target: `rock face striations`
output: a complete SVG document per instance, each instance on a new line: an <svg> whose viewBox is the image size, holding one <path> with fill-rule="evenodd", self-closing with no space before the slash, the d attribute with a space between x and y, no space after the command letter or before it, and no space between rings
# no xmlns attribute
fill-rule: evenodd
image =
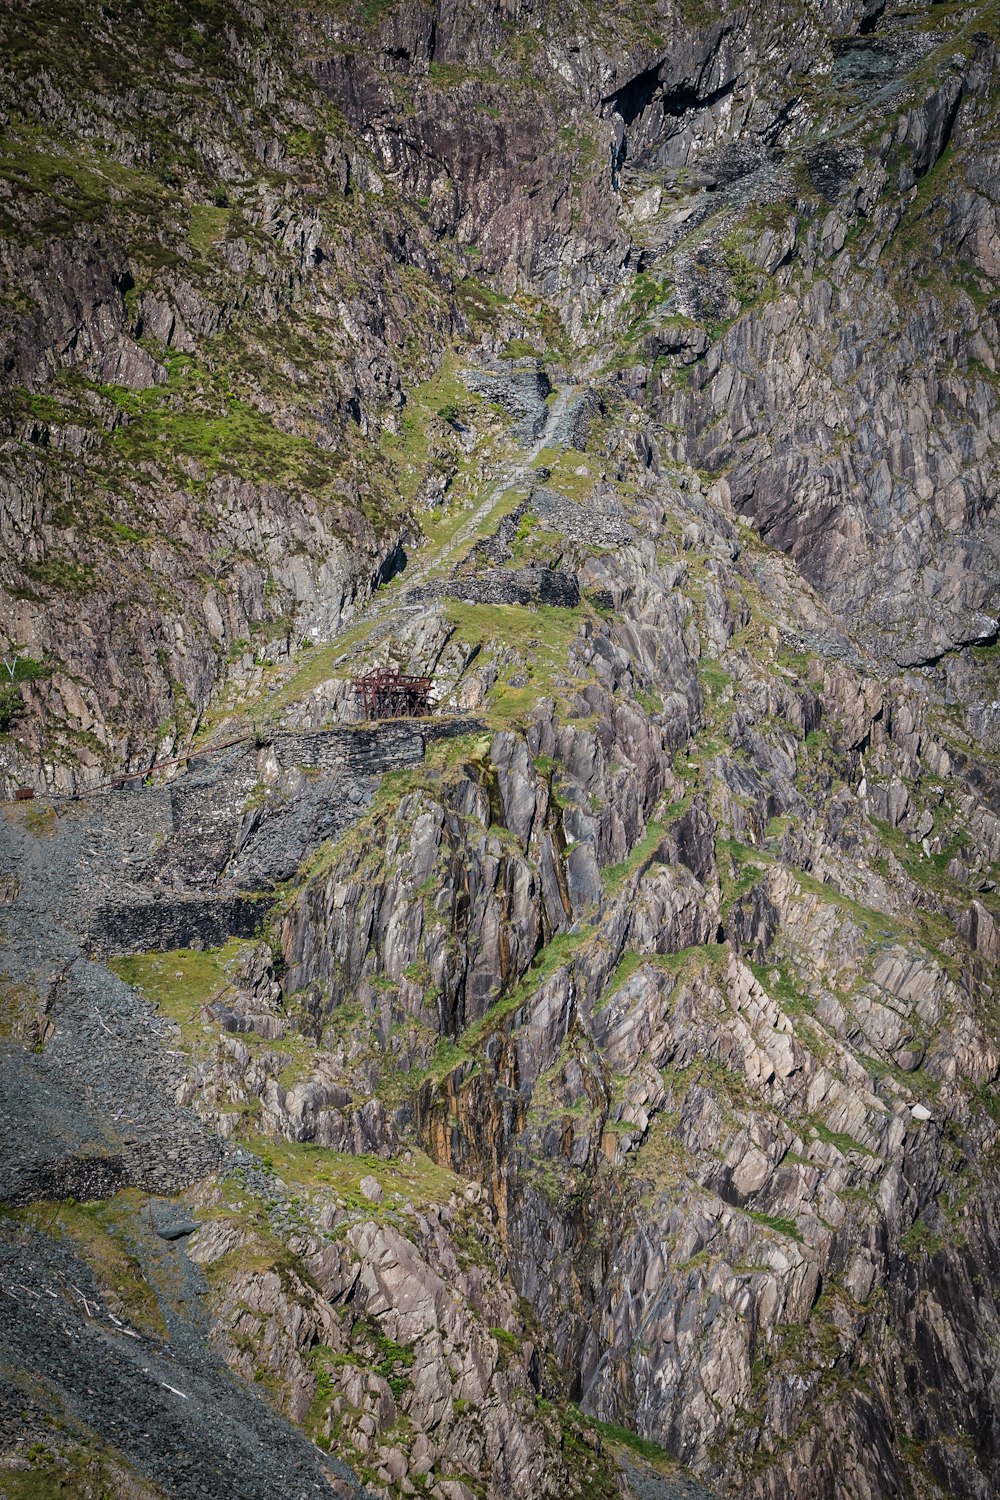
<svg viewBox="0 0 1000 1500"><path fill-rule="evenodd" d="M791 3L730 6L371 1L308 5L23 3L0 19L0 647L0 1106L5 1144L0 1171L0 1490L78 1495L514 1500L986 1500L1000 1490L1000 1188L1000 647L1000 386L1000 15L995 4ZM429 715L367 724L355 682L380 668L432 680Z"/></svg>

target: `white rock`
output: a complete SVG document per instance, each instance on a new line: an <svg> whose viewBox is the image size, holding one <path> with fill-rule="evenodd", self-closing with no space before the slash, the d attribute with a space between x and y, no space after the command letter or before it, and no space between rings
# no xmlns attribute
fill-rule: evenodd
<svg viewBox="0 0 1000 1500"><path fill-rule="evenodd" d="M932 1116L930 1111L923 1104L914 1104L911 1108L910 1114L914 1119L922 1122L931 1120Z"/></svg>
<svg viewBox="0 0 1000 1500"><path fill-rule="evenodd" d="M372 1175L367 1175L361 1179L359 1186L360 1191L367 1200L375 1204L381 1203L384 1195L382 1187Z"/></svg>
<svg viewBox="0 0 1000 1500"><path fill-rule="evenodd" d="M628 216L635 223L647 222L656 217L661 205L663 193L661 187L654 185L639 194L629 207Z"/></svg>

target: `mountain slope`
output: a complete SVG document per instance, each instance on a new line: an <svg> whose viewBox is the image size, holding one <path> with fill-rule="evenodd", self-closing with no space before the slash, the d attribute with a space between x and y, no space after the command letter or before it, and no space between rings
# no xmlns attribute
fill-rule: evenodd
<svg viewBox="0 0 1000 1500"><path fill-rule="evenodd" d="M997 1136L1000 789L997 778L997 8L993 5L489 6L469 3L160 8L22 5L4 20L5 411L2 614L13 670L1 744L7 785L36 790L2 819L6 1295L25 1318L0 1355L19 1396L2 1426L12 1485L63 1477L78 1494L314 1493L468 1496L988 1497L997 1488ZM363 724L352 680L380 667L432 679L432 714ZM134 1354L155 1388L140 1426L127 1409ZM39 1360L53 1300L73 1359ZM181 1463L172 1433L177 1400L196 1438L194 1465ZM102 1403L81 1396L104 1357L119 1382Z"/></svg>

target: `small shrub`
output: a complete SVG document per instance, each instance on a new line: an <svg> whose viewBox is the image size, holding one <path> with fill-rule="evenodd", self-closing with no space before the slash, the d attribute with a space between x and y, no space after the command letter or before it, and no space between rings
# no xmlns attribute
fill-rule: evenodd
<svg viewBox="0 0 1000 1500"><path fill-rule="evenodd" d="M23 709L23 702L19 688L14 683L0 684L0 733L7 733L11 728Z"/></svg>
<svg viewBox="0 0 1000 1500"><path fill-rule="evenodd" d="M924 1221L918 1218L901 1240L901 1248L911 1258L921 1255L934 1255L942 1249L945 1242L943 1238L932 1231Z"/></svg>
<svg viewBox="0 0 1000 1500"><path fill-rule="evenodd" d="M517 1336L500 1327L491 1327L489 1332L499 1345L509 1353L518 1353L520 1349L520 1341Z"/></svg>

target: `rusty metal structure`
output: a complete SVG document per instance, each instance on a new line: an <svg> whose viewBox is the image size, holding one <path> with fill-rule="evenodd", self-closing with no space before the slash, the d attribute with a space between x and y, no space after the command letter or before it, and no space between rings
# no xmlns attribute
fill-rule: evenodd
<svg viewBox="0 0 1000 1500"><path fill-rule="evenodd" d="M411 676L386 669L381 669L353 680L352 686L366 718L370 720L415 717L429 715L432 678Z"/></svg>

